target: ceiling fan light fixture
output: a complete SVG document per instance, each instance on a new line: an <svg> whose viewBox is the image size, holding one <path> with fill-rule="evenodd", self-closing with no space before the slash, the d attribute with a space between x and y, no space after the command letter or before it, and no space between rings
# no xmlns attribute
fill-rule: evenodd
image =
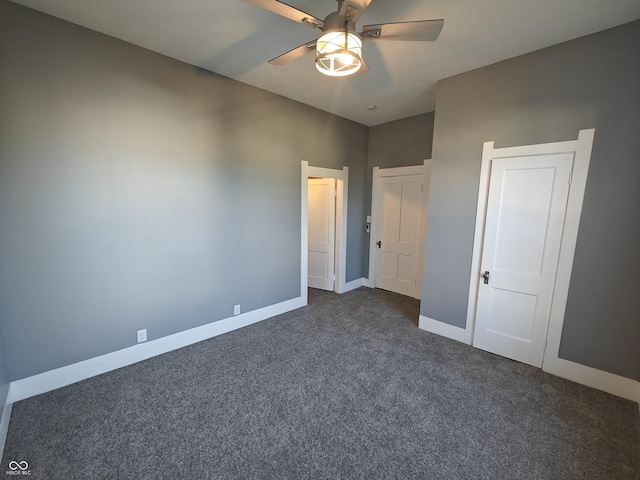
<svg viewBox="0 0 640 480"><path fill-rule="evenodd" d="M362 39L355 33L346 29L344 30L338 30L328 31L318 38L316 45L316 67L321 73L331 76L347 76L355 73L362 67Z"/></svg>

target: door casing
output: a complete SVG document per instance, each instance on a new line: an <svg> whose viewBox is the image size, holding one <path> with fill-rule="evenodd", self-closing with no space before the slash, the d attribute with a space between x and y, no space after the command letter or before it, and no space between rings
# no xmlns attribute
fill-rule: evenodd
<svg viewBox="0 0 640 480"><path fill-rule="evenodd" d="M427 206L429 190L429 183L431 168L431 159L425 159L421 165L380 169L379 167L373 167L371 221L369 255L369 269L368 278L364 280L364 285L371 288L375 288L376 268L376 251L377 247L376 243L382 216L382 194L380 182L380 177L393 176L398 176L423 174L423 181L422 200L420 218L420 232L418 244L416 287L415 298L420 299L422 290L423 269L424 263L424 252L426 232Z"/></svg>
<svg viewBox="0 0 640 480"><path fill-rule="evenodd" d="M336 179L336 194L335 239L335 257L334 272L335 276L334 289L337 293L342 293L348 290L346 286L346 246L347 224L349 167L344 166L342 170L309 166L308 162L303 160L301 164L301 281L301 290L300 294L305 305L308 300L308 177L323 177Z"/></svg>
<svg viewBox="0 0 640 480"><path fill-rule="evenodd" d="M572 153L574 158L573 172L570 186L557 270L543 360L542 369L551 373L565 377L571 376L576 364L558 357L574 256L588 172L595 129L580 130L577 140L515 147L495 148L493 141L483 143L483 149L479 193L478 198L468 304L465 334L465 343L473 344L478 289L481 277L481 259L492 159L529 155Z"/></svg>

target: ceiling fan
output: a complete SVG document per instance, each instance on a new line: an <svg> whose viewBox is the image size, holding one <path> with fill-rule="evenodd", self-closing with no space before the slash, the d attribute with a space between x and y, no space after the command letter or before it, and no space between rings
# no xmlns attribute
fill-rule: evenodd
<svg viewBox="0 0 640 480"><path fill-rule="evenodd" d="M268 61L269 64L282 65L292 61L312 51L316 51L316 67L322 73L332 76L344 76L356 73L365 73L369 70L362 57L362 41L436 41L445 23L442 19L368 25L364 26L361 32L356 32L356 23L372 0L338 0L338 10L329 14L326 18L322 20L278 0L243 0L249 3L260 7L294 21L322 31L321 35L316 39L293 49Z"/></svg>

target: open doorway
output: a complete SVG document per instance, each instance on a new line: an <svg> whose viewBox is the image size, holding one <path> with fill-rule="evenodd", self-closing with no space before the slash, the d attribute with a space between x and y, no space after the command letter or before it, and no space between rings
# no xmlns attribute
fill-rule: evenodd
<svg viewBox="0 0 640 480"><path fill-rule="evenodd" d="M319 198L328 193L330 184L335 184L334 196L335 202L335 214L332 221L333 233L330 233L328 228L324 235L333 238L333 254L329 251L323 253L319 245L313 245L311 273L316 277L319 270L326 268L325 279L325 288L340 293L347 291L346 284L346 236L348 185L348 167L344 166L342 170L309 166L307 161L302 161L301 176L302 200L301 218L301 294L306 300L307 296L307 289L310 285L309 280L310 269L309 240L309 179L327 179L327 182L317 182L321 184L326 183L326 187L321 187L315 192ZM326 214L333 208L325 203ZM333 267L333 273L328 273ZM322 203L322 197L318 201Z"/></svg>
<svg viewBox="0 0 640 480"><path fill-rule="evenodd" d="M335 250L336 184L336 178L310 177L308 181L308 287L322 290L335 291Z"/></svg>

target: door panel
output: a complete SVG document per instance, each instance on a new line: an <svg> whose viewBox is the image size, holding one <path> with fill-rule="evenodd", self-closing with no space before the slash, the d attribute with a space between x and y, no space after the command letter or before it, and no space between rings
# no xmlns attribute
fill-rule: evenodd
<svg viewBox="0 0 640 480"><path fill-rule="evenodd" d="M555 172L553 168L538 169L506 170L504 174L500 203L500 208L497 219L497 232L494 256L494 268L515 273L531 275L541 275L542 261L547 238L547 226Z"/></svg>
<svg viewBox="0 0 640 480"><path fill-rule="evenodd" d="M330 178L308 179L308 287L334 291L335 212L335 179Z"/></svg>
<svg viewBox="0 0 640 480"><path fill-rule="evenodd" d="M399 254L398 257L398 263L397 274L398 280L409 283L415 279L415 275L412 274L415 268L414 265L414 260L411 256Z"/></svg>
<svg viewBox="0 0 640 480"><path fill-rule="evenodd" d="M535 366L541 367L548 324L569 188L569 178L573 162L573 154L558 154L494 159L492 164L481 266L482 272L488 272L488 283L480 281L473 346Z"/></svg>
<svg viewBox="0 0 640 480"><path fill-rule="evenodd" d="M527 342L533 341L533 331L537 301L537 296L524 294L507 290L493 288L490 290L489 309L489 315L487 321L487 331ZM509 321L514 318L518 318L519 322Z"/></svg>
<svg viewBox="0 0 640 480"><path fill-rule="evenodd" d="M401 191L402 185L399 183L383 182L383 202L382 235L381 239L384 241L393 241L397 239L398 233L400 226L400 218L399 214L401 206ZM387 215L383 215L386 211Z"/></svg>
<svg viewBox="0 0 640 480"><path fill-rule="evenodd" d="M382 206L382 213L380 233L380 246L377 253L377 262L375 286L398 293L415 297L416 281L416 271L419 235L421 199L422 175L404 175L406 176L386 177L381 178Z"/></svg>
<svg viewBox="0 0 640 480"><path fill-rule="evenodd" d="M329 262L328 257L328 253L326 252L315 251L309 250L308 259L308 264L309 272L313 272L313 277L326 279L329 277L328 264Z"/></svg>

